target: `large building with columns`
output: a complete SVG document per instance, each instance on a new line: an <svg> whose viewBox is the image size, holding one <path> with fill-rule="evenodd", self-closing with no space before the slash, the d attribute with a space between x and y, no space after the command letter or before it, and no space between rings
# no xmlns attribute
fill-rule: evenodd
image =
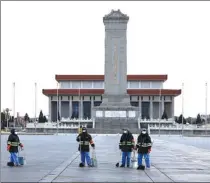
<svg viewBox="0 0 210 183"><path fill-rule="evenodd" d="M99 106L102 101L102 96L104 92L104 75L56 75L55 78L59 84L59 89L43 89L43 94L49 98L49 121L57 121L58 111L61 119L65 118L66 119L87 119L91 119L93 116L93 112L92 110L94 106ZM181 94L181 90L165 89L163 87L164 82L167 80L167 75L127 75L127 91L130 96L130 102L132 106L138 107L141 115L141 119L159 119L160 113L162 117L164 109L170 119L174 117L174 98Z"/></svg>

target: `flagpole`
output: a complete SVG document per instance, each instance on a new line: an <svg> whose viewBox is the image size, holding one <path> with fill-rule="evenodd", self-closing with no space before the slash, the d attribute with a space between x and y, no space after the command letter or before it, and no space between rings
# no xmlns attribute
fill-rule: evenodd
<svg viewBox="0 0 210 183"><path fill-rule="evenodd" d="M37 107L37 83L35 81L35 134L36 132L36 127L37 123L36 119Z"/></svg>
<svg viewBox="0 0 210 183"><path fill-rule="evenodd" d="M159 94L159 137L160 135L160 128L161 114L161 106L162 108L161 101L161 89L160 87Z"/></svg>
<svg viewBox="0 0 210 183"><path fill-rule="evenodd" d="M58 93L59 87L59 83L57 82L57 136L58 134L58 124L59 118L58 120L59 116L59 98L58 97L59 97Z"/></svg>
<svg viewBox="0 0 210 183"><path fill-rule="evenodd" d="M208 85L206 81L205 88L205 113L206 117L205 122L205 133L207 136L207 118L208 120L207 115L207 110L208 96Z"/></svg>
<svg viewBox="0 0 210 183"><path fill-rule="evenodd" d="M80 89L81 85L80 87L81 83L80 82L79 89L79 129L80 127L81 114L81 100L80 93Z"/></svg>
<svg viewBox="0 0 210 183"><path fill-rule="evenodd" d="M14 116L13 121L14 119L13 123L14 121L14 129L16 127L15 116L15 81L13 84L13 118Z"/></svg>
<svg viewBox="0 0 210 183"><path fill-rule="evenodd" d="M183 133L184 123L183 125L184 115L183 117L184 113L184 83L182 83L182 135L183 137Z"/></svg>

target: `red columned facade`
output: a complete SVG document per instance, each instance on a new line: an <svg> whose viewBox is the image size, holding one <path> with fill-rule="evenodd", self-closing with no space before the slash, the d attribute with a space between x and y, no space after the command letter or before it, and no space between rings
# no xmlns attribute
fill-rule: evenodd
<svg viewBox="0 0 210 183"><path fill-rule="evenodd" d="M104 79L104 75L55 75L55 79L59 82L66 81L103 81ZM81 95L101 95L104 93L104 89L75 89L71 88L73 89L59 89L58 92L61 95L76 95L80 92ZM127 78L128 81L161 81L163 82L167 80L168 76L166 75L128 75ZM160 95L160 89L128 89L127 92L131 95ZM181 94L181 90L163 89L161 89L161 95L164 95L177 96ZM43 89L43 94L47 96L52 95L56 95L57 93L57 89Z"/></svg>
<svg viewBox="0 0 210 183"><path fill-rule="evenodd" d="M99 106L102 101L102 97L104 93L104 75L56 75L55 78L60 84L60 87L55 89L43 89L43 94L49 97L49 120L56 121L57 115L57 111L59 111L59 115L61 115L61 118L92 118L92 110L94 106ZM155 119L159 118L159 111L161 111L161 115L165 110L167 113L169 118L173 118L174 114L174 97L175 97L181 94L181 90L167 89L163 89L163 83L168 79L168 75L127 75L127 92L130 96L130 101L132 106L138 107L141 112L142 118L146 118Z"/></svg>

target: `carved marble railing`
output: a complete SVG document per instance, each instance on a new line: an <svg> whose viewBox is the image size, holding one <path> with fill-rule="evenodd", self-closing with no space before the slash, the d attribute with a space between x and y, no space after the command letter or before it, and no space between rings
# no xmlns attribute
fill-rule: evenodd
<svg viewBox="0 0 210 183"><path fill-rule="evenodd" d="M87 119L89 118L84 119L84 118L81 119L77 118L79 119L73 118L75 119L68 118L64 118L62 117L60 121L61 122L69 123L76 122L86 123L94 121L91 119Z"/></svg>
<svg viewBox="0 0 210 183"><path fill-rule="evenodd" d="M160 126L161 129L172 129L177 130L175 129L179 130L183 128L183 129L187 129L191 130L196 129L201 129L210 128L207 126L206 128L205 126L201 127L198 128L197 125L188 125L184 124L182 127L182 124L176 124L178 123L171 125L169 125L161 123ZM149 128L152 129L159 129L159 124L149 124Z"/></svg>
<svg viewBox="0 0 210 183"><path fill-rule="evenodd" d="M79 128L80 124L81 125L85 127L87 127L88 122L89 123L93 123L93 127L94 125L95 127L94 120L90 119L70 119L66 118L68 119L61 119L61 121L57 122L53 122L37 123L38 122L34 123L28 123L26 126L26 128L64 128L75 129Z"/></svg>
<svg viewBox="0 0 210 183"><path fill-rule="evenodd" d="M149 123L160 123L158 122L164 123L162 122L169 123L174 123L175 122L173 118L171 118L167 120L165 119L159 119L161 120L157 119L138 119L142 122Z"/></svg>

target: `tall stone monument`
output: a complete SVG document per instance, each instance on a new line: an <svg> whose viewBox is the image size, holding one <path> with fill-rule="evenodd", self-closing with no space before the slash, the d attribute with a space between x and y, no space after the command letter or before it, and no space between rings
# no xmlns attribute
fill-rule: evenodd
<svg viewBox="0 0 210 183"><path fill-rule="evenodd" d="M120 10L116 11L112 10L110 14L103 16L103 20L105 27L105 84L105 88L102 102L101 106L112 107L130 107L130 97L127 93L127 34L127 25L129 18L128 16L120 12Z"/></svg>
<svg viewBox="0 0 210 183"><path fill-rule="evenodd" d="M95 116L97 122L101 122L106 123L111 122L116 124L124 119L131 118L136 119L138 108L131 106L130 101L130 97L127 93L127 25L129 18L126 14L124 14L119 10L116 11L112 10L111 12L103 17L103 22L105 26L105 70L104 77L105 75L104 83L105 81L104 88L104 93L102 97L102 102L100 106L94 108ZM113 126L109 124L109 128L113 128ZM98 119L103 117L103 120ZM119 128L119 125L115 127ZM112 120L109 119L112 118Z"/></svg>

